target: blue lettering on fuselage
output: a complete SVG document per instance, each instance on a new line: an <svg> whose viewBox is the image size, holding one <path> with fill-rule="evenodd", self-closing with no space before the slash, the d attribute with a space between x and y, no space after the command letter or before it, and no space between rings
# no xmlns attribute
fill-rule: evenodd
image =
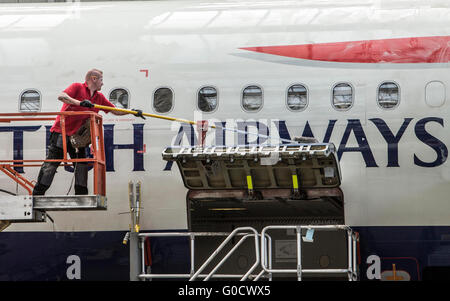
<svg viewBox="0 0 450 301"><path fill-rule="evenodd" d="M293 139L289 133L285 121L275 121L275 126L276 126L279 133L280 138L283 139L287 140L291 140ZM329 143L335 124L338 120L329 120L329 121L326 132L322 140L324 144L325 143ZM303 132L301 136L306 137L315 138L308 121L307 121ZM283 140L283 144L285 144L290 143Z"/></svg>
<svg viewBox="0 0 450 301"><path fill-rule="evenodd" d="M257 121L244 121L242 122L237 122L238 136L238 145L261 144L265 143L268 139L269 131L268 127L264 123ZM258 135L248 135L251 127L257 128Z"/></svg>
<svg viewBox="0 0 450 301"><path fill-rule="evenodd" d="M378 167L376 163L370 147L368 143L367 138L360 122L358 119L349 119L346 128L337 152L338 158L340 160L344 152L360 152L364 159L367 167ZM346 146L351 133L353 132L358 144L358 147L348 147Z"/></svg>
<svg viewBox="0 0 450 301"><path fill-rule="evenodd" d="M412 120L412 118L405 118L403 123L395 136L394 135L388 126L385 121L379 118L368 119L373 122L380 132L387 143L388 161L387 167L399 167L398 160L398 144L405 131L409 124Z"/></svg>
<svg viewBox="0 0 450 301"><path fill-rule="evenodd" d="M114 142L114 124L104 124L104 137L106 164L106 171L111 172L115 171L114 164L114 155L116 151L132 151L133 157L133 171L145 171L144 164L144 153L142 152L144 144L144 124L133 124L133 135L129 137L129 143L119 144ZM360 119L349 119L338 147L337 153L339 161L348 152L360 153L366 167L378 167ZM417 121L414 127L414 133L418 140L432 149L436 154L436 159L430 162L424 161L419 154L413 153L413 162L416 166L427 167L434 167L439 166L446 162L448 155L448 149L444 142L430 134L425 127L428 123L434 123L444 127L444 119L436 117L426 117ZM413 118L404 118L403 122L398 130L393 131L383 119L379 118L367 119L374 124L387 144L387 167L400 167L399 160L398 145ZM260 135L270 136L269 128L265 123L254 121L248 122L238 122L238 144L246 144L263 143L267 141L266 137L251 136L244 133L251 127L255 127ZM23 160L24 132L35 132L42 126L6 126L0 128L0 133L13 133L13 160ZM171 145L181 145L184 137L188 139L189 144L193 146L197 144L197 133L192 125L181 125ZM324 136L320 140L315 136L309 123L307 121L301 135L307 137L313 137L327 144L330 140L337 120L329 120ZM283 139L291 140L292 138L285 121L274 121L279 137ZM226 126L226 122L216 122L215 139L216 145L226 145L224 130L219 129ZM347 146L349 139L353 134L358 146ZM49 145L50 126L46 126L46 145ZM174 162L170 161L165 164L164 170L171 170ZM15 170L20 173L24 172L22 166L14 166ZM69 171L74 171L69 167L65 168ZM150 142L149 147L153 147Z"/></svg>
<svg viewBox="0 0 450 301"><path fill-rule="evenodd" d="M425 130L425 125L429 122L436 122L442 126L444 126L444 122L442 118L430 117L419 120L416 124L415 129L415 133L418 139L432 148L436 153L437 157L435 161L431 162L424 162L414 153L414 164L419 166L426 167L435 167L443 164L446 160L448 156L448 150L445 144L441 141L430 134Z"/></svg>
<svg viewBox="0 0 450 301"><path fill-rule="evenodd" d="M0 133L3 132L12 132L13 134L13 160L23 160L23 133L24 131L29 132L33 132L38 130L41 126L14 126L10 127L0 127ZM23 167L19 166L14 166L14 169L16 172L23 173ZM19 163L21 162L17 162L20 164L15 164L17 165L21 164Z"/></svg>
<svg viewBox="0 0 450 301"><path fill-rule="evenodd" d="M174 141L173 140L173 145L176 146L181 145L183 138L185 134L191 146L193 146L197 144L197 140L196 133L193 126L190 124L181 124L176 137ZM168 161L166 164L165 168L163 170L167 171L171 170L171 169L173 165L173 161ZM223 138L224 144L225 142L225 138Z"/></svg>
<svg viewBox="0 0 450 301"><path fill-rule="evenodd" d="M134 166L133 171L145 171L144 168L143 152L142 152L144 143L143 140L143 132L144 124L133 124L133 142L128 144L114 144L114 124L104 124L104 139L105 149L106 171L115 171L114 166L114 152L117 150L129 149L133 150L133 162Z"/></svg>
<svg viewBox="0 0 450 301"><path fill-rule="evenodd" d="M215 122L215 124L214 124L216 128L215 131L215 145L218 146L224 146L226 145L225 140L225 130L222 129L225 128L226 124L226 122Z"/></svg>

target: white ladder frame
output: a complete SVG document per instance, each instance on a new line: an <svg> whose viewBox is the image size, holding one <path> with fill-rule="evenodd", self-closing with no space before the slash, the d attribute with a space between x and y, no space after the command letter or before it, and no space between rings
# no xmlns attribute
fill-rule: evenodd
<svg viewBox="0 0 450 301"><path fill-rule="evenodd" d="M297 280L301 281L304 274L317 274L321 273L340 274L347 274L348 281L358 281L356 257L358 236L348 225L273 225L264 227L260 234L253 227L241 227L234 229L231 233L219 232L179 232L139 233L130 233L137 236L139 245L140 274L135 279L141 280L157 278L185 278L192 282L198 278L202 278L206 281L212 278L235 278L241 281L247 280L251 277L255 281L259 280L265 274L267 274L267 278L270 282L274 273L293 273L297 275ZM348 264L346 269L303 269L301 257L302 243L302 230L307 230L332 231L343 230L347 232L347 248ZM189 274L156 274L146 273L145 268L145 239L149 237L190 237L190 255L191 269ZM283 229L287 230L292 229L296 231L297 261L296 269L272 269L272 241L267 232L275 229ZM230 274L216 274L217 271L225 262L239 247L244 241L252 236L255 241L255 262L244 275ZM226 236L224 240L195 273L194 257L195 255L195 236L207 236L211 237ZM235 245L208 274L202 274L203 271L227 244L233 238L238 235L243 236ZM251 273L259 266L263 269L256 275ZM132 258L134 254L130 252L130 261L136 260L138 258Z"/></svg>
<svg viewBox="0 0 450 301"><path fill-rule="evenodd" d="M296 231L297 262L297 269L273 269L267 266L263 260L261 264L264 271L271 274L274 273L293 273L297 274L297 280L301 282L303 274L313 274L324 273L339 274L346 273L349 281L354 281L358 280L356 259L357 245L358 237L349 226L345 225L304 225L300 226L292 225L284 225L280 226L266 226L261 232L261 255L263 258L267 257L268 252L266 249L266 245L265 238L268 230L278 229L286 229L284 230L292 229ZM303 269L302 266L301 252L302 242L302 229L310 230L311 229L322 231L330 231L343 230L347 231L347 248L348 264L347 269Z"/></svg>

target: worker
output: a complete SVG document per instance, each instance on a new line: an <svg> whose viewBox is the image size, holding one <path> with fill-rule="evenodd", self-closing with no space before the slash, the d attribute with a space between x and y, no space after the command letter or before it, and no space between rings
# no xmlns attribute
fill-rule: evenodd
<svg viewBox="0 0 450 301"><path fill-rule="evenodd" d="M103 72L97 69L93 69L87 72L84 83L73 83L58 96L58 100L64 103L60 112L71 111L89 111L100 112L93 106L96 104L106 106L115 107L100 91L103 84ZM85 124L89 117L88 115L65 116L66 143L67 149L71 159L77 159L86 158L86 151L84 147L76 148L70 143L70 137L76 134ZM62 133L59 114L50 130L50 134L47 158L47 160L58 159L64 159ZM44 162L40 170L37 181L33 191L33 195L44 195L49 188L53 180L56 170L61 162ZM88 194L87 182L88 172L88 166L86 162L74 162L75 191L75 195L84 195ZM144 118L141 110L132 109L138 113L133 115ZM110 111L116 115L124 115L129 113L118 111ZM105 109L104 112L109 113Z"/></svg>

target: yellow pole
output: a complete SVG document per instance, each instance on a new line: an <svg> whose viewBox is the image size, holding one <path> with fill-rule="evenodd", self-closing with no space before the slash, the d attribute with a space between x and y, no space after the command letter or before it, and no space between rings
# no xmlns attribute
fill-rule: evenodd
<svg viewBox="0 0 450 301"><path fill-rule="evenodd" d="M196 122L189 120L171 117L154 114L146 113L142 113L143 116L149 117L162 119L171 121L175 121L194 125L197 123ZM107 106L105 106L94 104L94 107L98 109L102 109L106 110L123 112L131 114L135 114L138 112L131 110L118 108ZM217 126L212 125L208 126L215 129L216 127Z"/></svg>
<svg viewBox="0 0 450 301"><path fill-rule="evenodd" d="M154 114L146 113L142 113L143 116L173 121L190 124L193 125L198 124L194 121L184 119L165 116ZM130 114L134 114L138 113L137 111L106 106L105 106L94 104L94 107L98 109L102 109L104 110L124 112ZM244 131L232 129L230 129L222 127L217 127L214 125L208 125L209 128L215 129L219 129L230 131L237 133L250 134L258 136L258 137L271 138L270 136L263 135L259 134L255 134ZM297 144L298 142L287 139L281 138L277 138L281 141L288 141L286 142Z"/></svg>

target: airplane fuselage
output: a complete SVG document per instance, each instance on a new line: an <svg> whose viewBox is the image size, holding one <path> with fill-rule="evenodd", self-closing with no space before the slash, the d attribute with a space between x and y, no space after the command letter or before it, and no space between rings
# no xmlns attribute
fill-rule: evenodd
<svg viewBox="0 0 450 301"><path fill-rule="evenodd" d="M270 136L271 140L238 133L208 131L205 145L220 145L280 143L277 138L291 139L296 136L314 137L321 142L331 142L336 145L342 173L346 223L361 233L362 267L371 266L366 260L371 254L385 259L383 269L389 270L391 263L403 264L413 280L423 278L425 267L450 266L450 255L445 248L450 226L448 149L450 145L449 126L449 64L447 39L450 35L448 24L449 7L421 7L403 9L400 5L356 4L344 0L327 7L303 1L277 2L251 2L153 1L136 3L94 3L7 5L0 6L0 63L2 112L17 112L22 92L35 89L40 95L40 112L56 112L62 107L56 96L72 82L82 82L86 71L95 67L104 71L103 92L107 98L117 88L128 92L128 107L159 114L155 107L155 92L161 88L171 89L174 99L169 111L160 114L194 120L207 120L211 123ZM156 119L141 120L130 115L120 116L103 113L107 180L108 211L78 214L59 212L52 214L55 223L13 224L3 234L6 252L27 246L18 245L16 238L22 236L31 243L39 234L55 246L55 263L28 276L27 268L19 268L18 276L12 275L18 264L9 263L0 274L4 279L53 278L65 278L64 273L49 271L64 269L66 256L79 254L81 260L112 263L120 271L117 278L127 278L126 252L121 245L121 237L129 228L128 201L128 181L142 181L144 200L141 227L144 231L187 230L186 191L176 167L161 159L161 151L168 145L192 145L197 143L196 132L187 126ZM0 124L1 156L9 159L44 158L51 122L30 122L20 124ZM69 167L60 167L48 194L66 194L73 175ZM216 106L211 112L202 112L197 98L202 87L214 87L216 92ZM288 103L289 88L295 85L305 87L307 104L302 110L293 110ZM380 105L380 88L385 82L397 85L397 103L388 109ZM245 110L244 95L247 87L259 87L261 103L257 110ZM336 88L340 83L346 88L352 104L347 108L341 109L334 107ZM0 174L1 189L16 191L16 184ZM32 180L37 178L38 169L25 167L20 171ZM343 49L334 45L332 54L325 52L330 43L348 42ZM305 45L315 45L308 57L302 57ZM91 243L96 246L91 257L86 249ZM363 271L362 279L372 279ZM348 53L353 46L360 50Z"/></svg>

